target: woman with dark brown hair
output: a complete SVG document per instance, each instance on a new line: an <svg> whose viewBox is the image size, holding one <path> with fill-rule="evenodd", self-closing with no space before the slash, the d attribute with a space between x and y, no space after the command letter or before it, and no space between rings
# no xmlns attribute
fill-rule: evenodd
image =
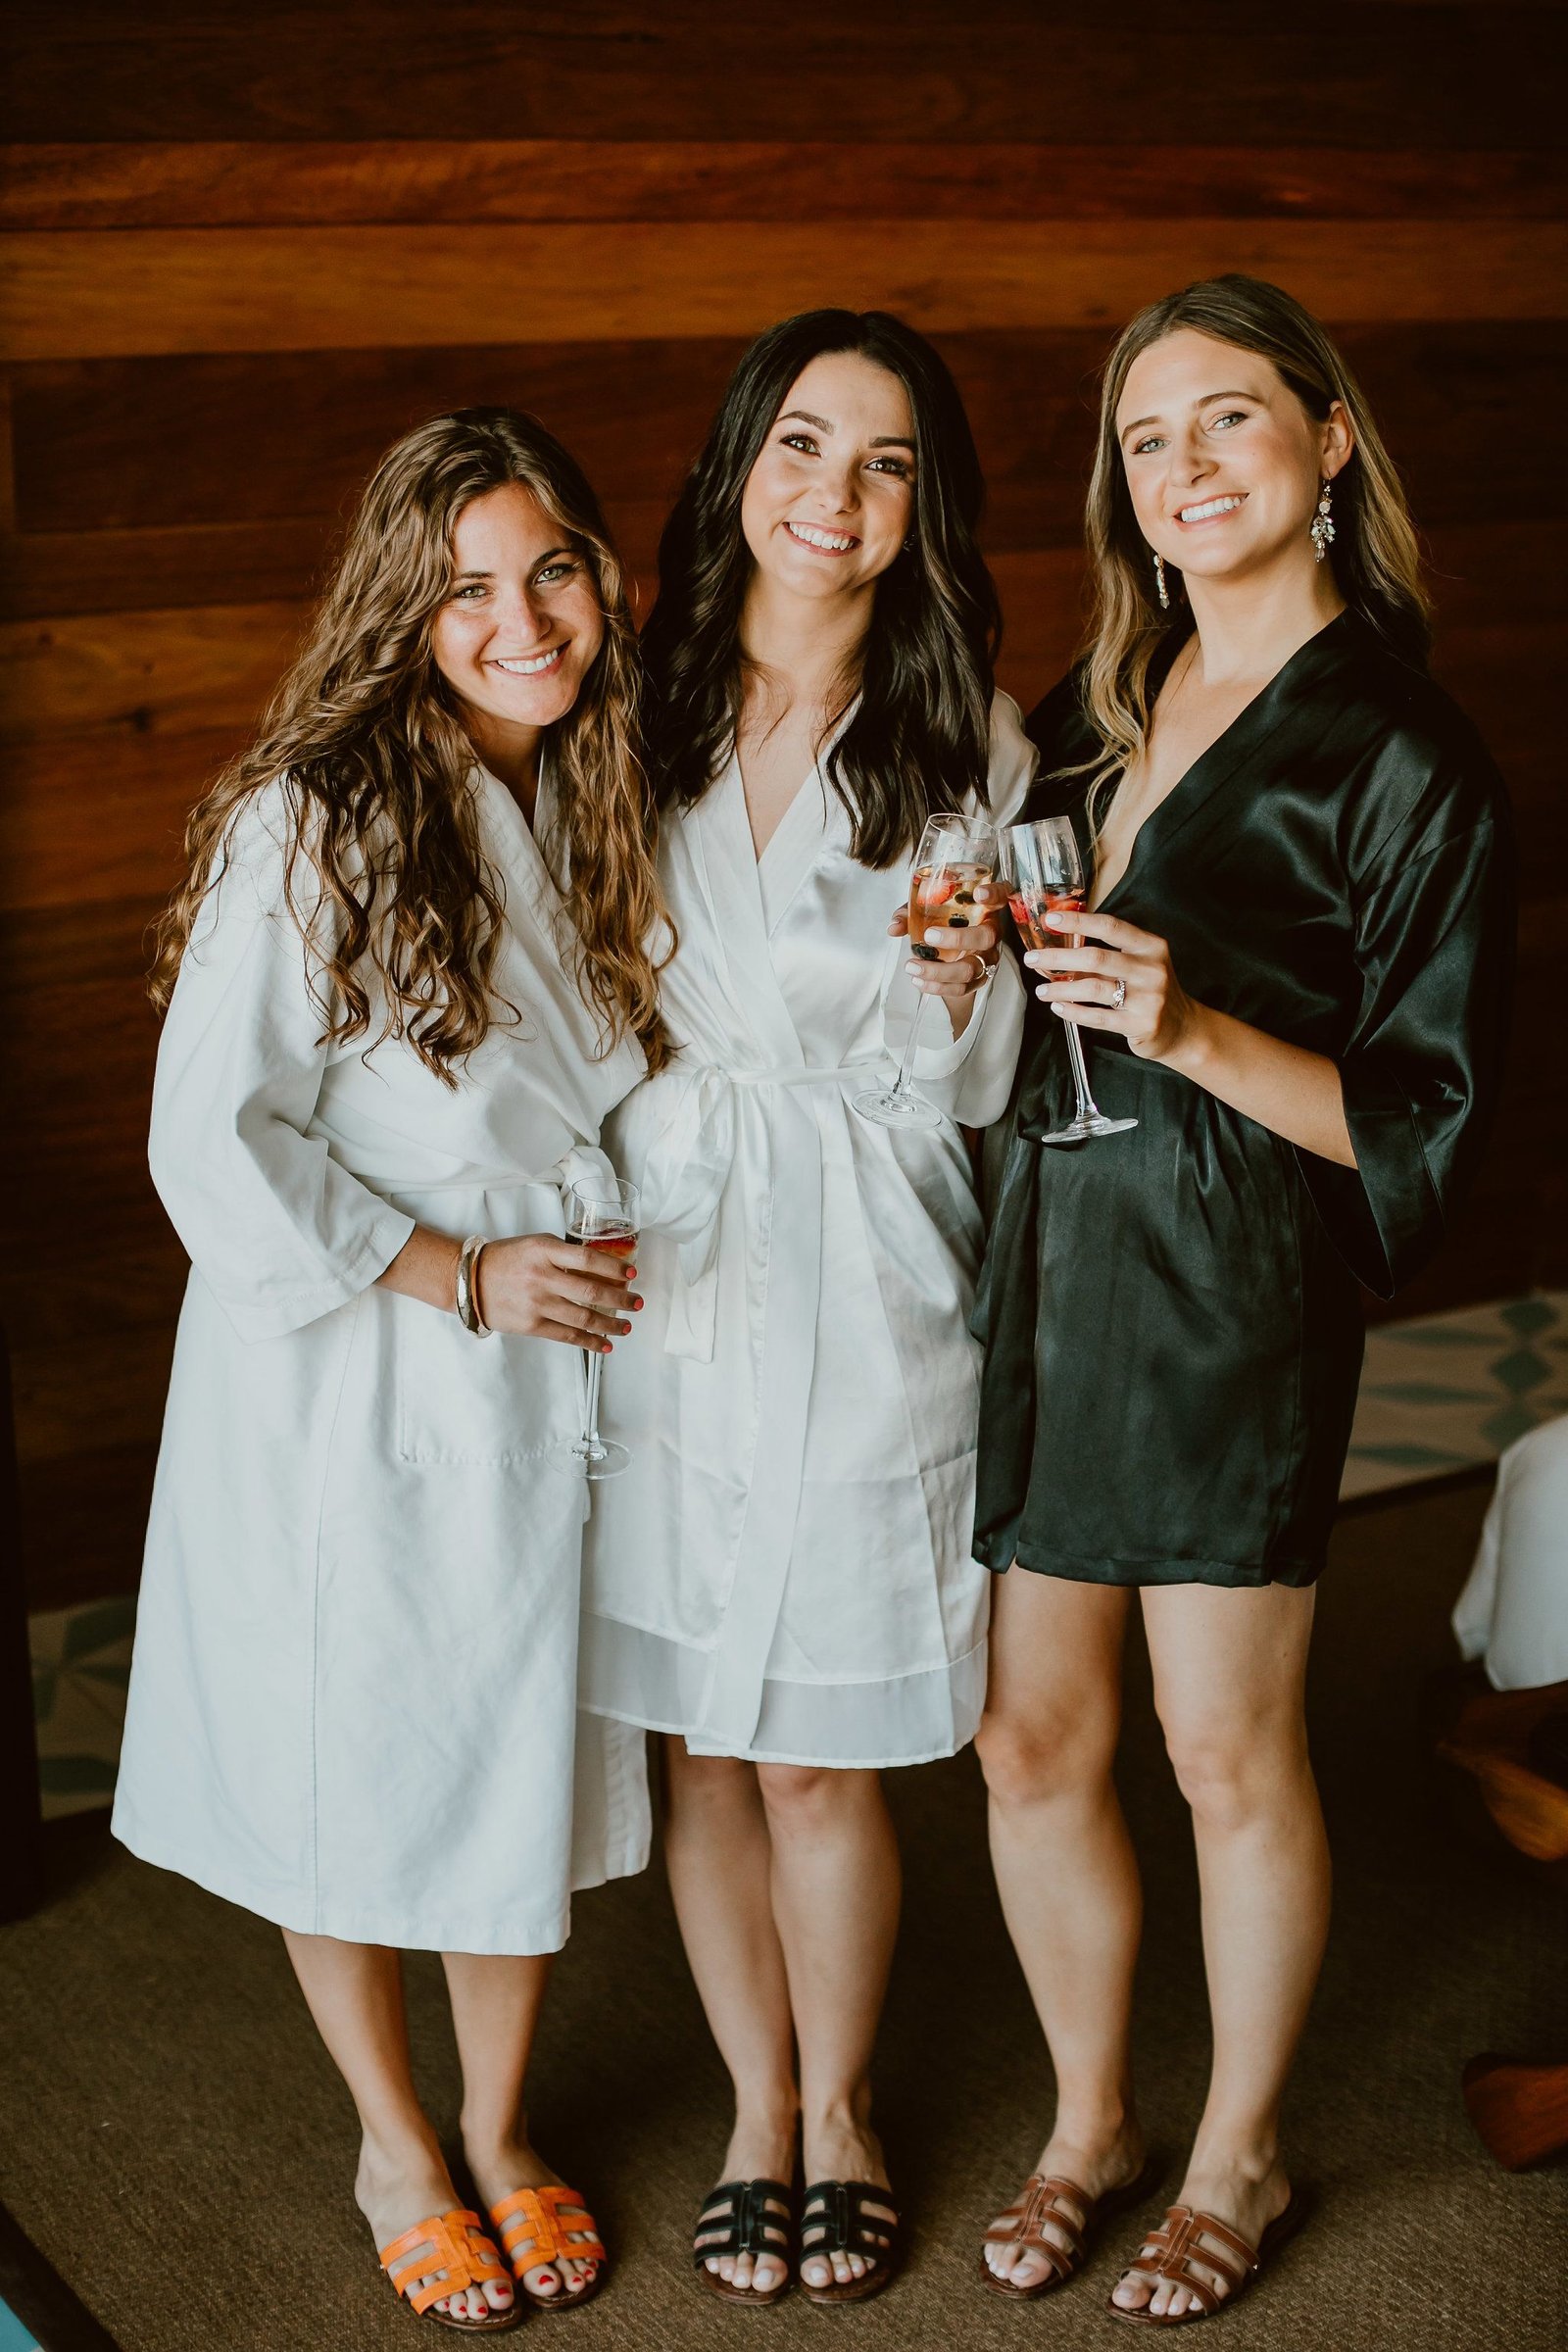
<svg viewBox="0 0 1568 2352"><path fill-rule="evenodd" d="M821 310L779 322L744 353L662 538L659 598L646 630L650 763L663 811L659 864L681 944L663 978L672 1065L630 1096L612 1130L628 1170L645 1185L651 1339L611 1387L634 1460L595 1511L585 1567L583 1704L662 1734L664 1849L687 1954L735 2090L735 2129L693 2237L694 2272L706 2292L756 2306L799 2285L814 2302L843 2303L880 2293L899 2263L899 2212L870 2115L869 2068L900 1911L899 1857L881 1772L956 1751L971 1739L983 1699L989 1577L969 1554L979 1354L967 1327L983 1233L960 1122L985 1125L1005 1107L1024 995L1010 959L998 969L978 868L925 869L922 906L945 907L915 947L889 940L889 907L907 901L931 820L954 819L990 870L990 823L1015 811L1034 768L1015 707L993 690L996 598L977 539L983 478L959 392L934 347L890 314ZM894 1127L876 1119L890 1048L910 1052L926 1123ZM806 2180L797 2227L792 2183L798 2136Z"/></svg>
<svg viewBox="0 0 1568 2352"><path fill-rule="evenodd" d="M1177 2202L1113 2290L1111 2315L1144 2326L1198 2322L1242 2289L1303 2211L1279 2151L1279 2110L1326 1936L1330 1873L1302 1713L1308 1633L1355 1401L1363 1336L1357 1281L1388 1297L1437 1247L1473 1169L1498 1077L1512 932L1501 787L1471 726L1426 676L1427 610L1405 502L1364 401L1326 332L1286 293L1230 275L1152 305L1123 333L1107 366L1088 527L1098 605L1087 657L1031 718L1043 775L1024 815L1069 819L1092 881L1087 910L1050 918L1074 943L1025 958L1039 972L976 1316L986 1340L975 1550L998 1574L987 1709L979 1734L1002 1898L1056 2070L1057 2114L1035 2173L987 2236L984 2278L1004 2294L1039 2295L1072 2277L1108 2203L1148 2191L1128 2053L1142 1898L1113 1783L1123 1638L1138 1593L1167 1747L1194 1817L1213 2038L1210 2089ZM1065 1023L1091 1038L1094 1095L1121 1131L1064 1143L1074 1101Z"/></svg>
<svg viewBox="0 0 1568 2352"><path fill-rule="evenodd" d="M591 491L570 457L530 417L491 408L434 419L392 449L369 484L310 634L254 746L223 774L190 821L188 877L164 920L152 993L167 1012L154 1096L153 1178L191 1257L151 1519L115 1830L133 1851L274 1921L364 2127L356 2193L395 2288L436 2323L493 2332L522 2316L495 2233L528 2301L580 2304L603 2279L604 2251L588 2212L529 2145L521 2094L552 1954L567 1936L570 1890L643 1866L648 1829L639 1743L616 1726L575 1716L582 1488L544 1460L579 1425L581 1353L630 1330L630 1269L563 1240L563 1190L612 1175L596 1144L605 1115L665 1053L650 949L661 922L649 796L635 747L638 662L619 568ZM442 1952L464 2078L463 2151L488 2224L458 2193L411 2080L400 1952Z"/></svg>

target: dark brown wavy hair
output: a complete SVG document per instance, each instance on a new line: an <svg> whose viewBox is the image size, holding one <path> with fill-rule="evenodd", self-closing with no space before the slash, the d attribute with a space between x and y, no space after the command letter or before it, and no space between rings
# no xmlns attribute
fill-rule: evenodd
<svg viewBox="0 0 1568 2352"><path fill-rule="evenodd" d="M379 1037L406 1038L427 1067L448 1084L498 1017L521 1017L491 987L504 914L504 886L482 850L472 776L476 755L432 652L432 623L453 590L453 526L472 501L510 482L523 485L587 563L605 621L605 637L571 711L550 731L556 831L542 846L562 881L566 918L561 942L605 1028L605 1046L634 1035L656 1069L668 1055L658 1004L655 938L668 939L653 857L655 810L637 741L642 673L621 567L592 490L571 456L531 416L487 406L433 418L388 451L368 482L303 648L276 693L255 744L224 769L188 820L187 876L158 925L149 993L166 1007L203 901L224 862L236 824L259 792L286 779L285 884L328 1043L369 1036L373 981L386 1002Z"/></svg>
<svg viewBox="0 0 1568 2352"><path fill-rule="evenodd" d="M961 396L942 358L920 334L888 313L823 309L788 318L760 335L742 357L660 542L660 593L642 636L650 692L648 738L651 769L659 802L696 800L712 784L732 754L745 684L740 639L743 605L754 563L740 524L744 487L792 384L811 360L826 353L856 352L894 374L906 388L913 420L916 464L912 525L906 545L880 579L857 676L845 678L839 711L827 713L828 733L858 695L859 705L829 755L826 773L852 819L852 856L871 867L884 866L916 842L928 815L959 808L970 791L986 796L994 666L1001 626L997 594L976 541L985 484Z"/></svg>
<svg viewBox="0 0 1568 2352"><path fill-rule="evenodd" d="M1328 332L1298 301L1275 285L1240 272L1193 284L1143 309L1121 332L1102 369L1098 447L1085 515L1094 606L1081 669L1084 709L1101 737L1103 754L1089 765L1106 775L1125 766L1143 749L1151 721L1149 679L1162 649L1187 637L1194 623L1179 570L1166 563L1170 611L1159 606L1152 564L1135 515L1115 420L1128 373L1139 356L1168 335L1187 328L1268 360L1312 419L1325 422L1335 402L1341 403L1353 431L1353 452L1334 481L1332 566L1345 602L1405 662L1424 667L1430 645L1430 607L1422 579L1420 550L1401 484L1359 386Z"/></svg>

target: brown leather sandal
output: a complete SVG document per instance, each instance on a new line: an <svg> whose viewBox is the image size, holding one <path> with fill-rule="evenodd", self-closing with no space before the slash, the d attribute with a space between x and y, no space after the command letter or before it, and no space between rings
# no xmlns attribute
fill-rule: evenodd
<svg viewBox="0 0 1568 2352"><path fill-rule="evenodd" d="M579 2310L599 2293L608 2274L608 2255L594 2220L576 2190L556 2183L534 2188L520 2188L488 2209L489 2217L497 2231L522 2297L537 2311ZM547 2266L556 2266L561 2282L558 2293L546 2296L526 2286L523 2273ZM580 2287L569 2288L560 2266L563 2260L592 2262L598 2267Z"/></svg>
<svg viewBox="0 0 1568 2352"><path fill-rule="evenodd" d="M415 2315L457 2331L499 2333L515 2328L523 2315L517 2303L480 2319L458 2317L432 2308L440 2300L490 2281L510 2280L493 2244L481 2231L477 2212L456 2208L419 2222L378 2250L380 2262L396 2294L407 2299ZM446 2275L438 2279L430 2276L438 2272Z"/></svg>
<svg viewBox="0 0 1568 2352"><path fill-rule="evenodd" d="M1269 2260L1305 2220L1310 2200L1306 2190L1297 2189L1282 2214L1266 2228L1255 2247L1249 2246L1236 2231L1213 2216L1182 2204L1169 2208L1159 2229L1150 2234L1123 2278L1136 2270L1152 2281L1183 2286L1197 2301L1181 2314L1153 2314L1149 2308L1125 2309L1108 2300L1106 2309L1114 2320L1139 2326L1158 2328L1180 2327L1208 2319L1239 2301ZM1195 2263L1217 2274L1227 2281L1228 2291L1222 2294L1195 2274Z"/></svg>
<svg viewBox="0 0 1568 2352"><path fill-rule="evenodd" d="M1113 2214L1139 2203L1152 2193L1160 2167L1150 2159L1132 2181L1095 2198L1067 2177L1031 2175L1019 2195L986 2232L979 2259L982 2280L990 2290L1011 2299L1035 2299L1060 2287L1081 2270L1087 2257L1092 2233ZM1018 2246L1042 2256L1050 2266L1044 2278L1022 2285L998 2275L987 2261L984 2248L993 2245ZM1046 2233L1048 2220L1067 2240L1065 2246Z"/></svg>

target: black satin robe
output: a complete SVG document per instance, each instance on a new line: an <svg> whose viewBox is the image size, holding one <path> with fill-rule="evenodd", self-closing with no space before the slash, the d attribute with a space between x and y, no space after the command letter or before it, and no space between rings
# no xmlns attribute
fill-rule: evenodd
<svg viewBox="0 0 1568 2352"><path fill-rule="evenodd" d="M1511 858L1503 789L1474 730L1445 695L1346 613L1309 641L1150 815L1104 909L1168 940L1175 971L1191 997L1337 1062L1357 1167L1347 1169L1291 1145L1169 1068L1135 1057L1118 1035L1084 1029L1092 1087L1103 1111L1138 1118L1131 1132L1063 1148L1038 1140L1066 1121L1074 1099L1062 1021L1033 998L974 1323L985 1344L974 1553L983 1562L1111 1584L1308 1585L1320 1571L1349 1436L1364 1340L1358 1282L1389 1297L1437 1247L1475 1164L1500 1071L1513 944ZM1043 765L1025 815L1069 812L1087 845L1083 781L1050 774L1090 756L1095 744L1070 677L1030 717Z"/></svg>

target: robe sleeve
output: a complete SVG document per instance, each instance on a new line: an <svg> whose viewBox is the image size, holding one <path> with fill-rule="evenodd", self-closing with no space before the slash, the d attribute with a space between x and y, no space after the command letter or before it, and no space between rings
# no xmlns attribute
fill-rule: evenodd
<svg viewBox="0 0 1568 2352"><path fill-rule="evenodd" d="M310 996L305 941L284 897L283 785L273 785L245 811L188 944L160 1043L148 1155L154 1184L192 1262L244 1341L273 1339L319 1318L372 1284L413 1233L416 1223L331 1159L325 1143L308 1135L326 1061L320 1008Z"/></svg>
<svg viewBox="0 0 1568 2352"><path fill-rule="evenodd" d="M1512 857L1501 788L1489 775L1434 780L1424 799L1428 812L1436 802L1450 821L1396 827L1357 891L1353 921L1354 956L1361 978L1361 1003L1340 1065L1348 1126L1357 1161L1353 1170L1298 1149L1297 1157L1319 1215L1355 1275L1377 1296L1390 1297L1425 1265L1452 1221L1480 1156L1501 1075L1511 985L1514 930Z"/></svg>
<svg viewBox="0 0 1568 2352"><path fill-rule="evenodd" d="M917 1047L913 1069L914 1082L958 1123L984 1128L1000 1117L1009 1099L1022 1035L1027 1002L1022 977L1009 946L1004 945L994 975L961 1036ZM1039 755L1025 733L1017 707L1009 697L1000 694L993 700L988 796L992 821L1000 829L1015 821L1032 783ZM912 999L916 993L902 973L902 945L894 959L900 981Z"/></svg>

